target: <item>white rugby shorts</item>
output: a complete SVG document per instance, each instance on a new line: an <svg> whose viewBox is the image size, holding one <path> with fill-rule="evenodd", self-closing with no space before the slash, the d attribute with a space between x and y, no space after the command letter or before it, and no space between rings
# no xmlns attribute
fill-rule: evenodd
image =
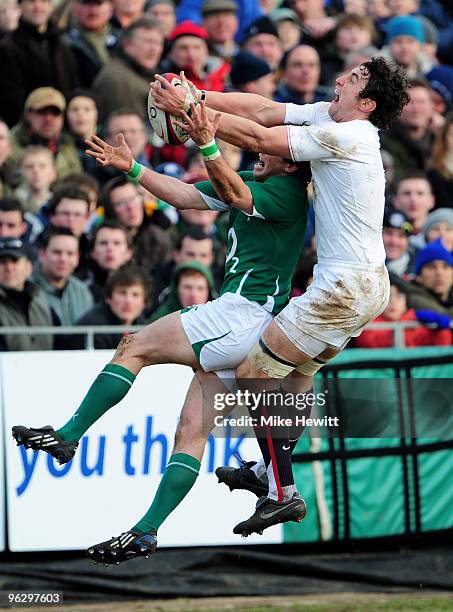
<svg viewBox="0 0 453 612"><path fill-rule="evenodd" d="M234 369L241 364L258 341L262 333L272 320L274 316L260 305L234 293L225 293L217 299L206 303L181 310L181 321L185 332L190 342L200 364L205 372L220 370Z"/></svg>
<svg viewBox="0 0 453 612"><path fill-rule="evenodd" d="M310 337L324 343L328 347L341 349L346 345L350 338L359 336L365 325L381 314L388 304L390 292L389 278L385 265L374 267L363 266L351 267L318 263L314 268L313 281L302 296L295 297L289 303L275 318L275 322L296 347L305 352L310 343ZM320 354L319 350L316 355L309 355L315 357Z"/></svg>

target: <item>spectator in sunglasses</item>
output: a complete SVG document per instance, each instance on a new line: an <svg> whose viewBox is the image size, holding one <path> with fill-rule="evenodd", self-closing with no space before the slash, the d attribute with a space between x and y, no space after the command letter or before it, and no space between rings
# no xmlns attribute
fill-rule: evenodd
<svg viewBox="0 0 453 612"><path fill-rule="evenodd" d="M71 136L63 132L64 114L66 104L63 94L59 91L50 87L42 87L33 91L27 98L25 102L23 119L11 130L12 152L11 158L17 161L25 147L31 145L40 145L49 149L54 154L58 178L61 179L69 174L81 172L81 163L77 149Z"/></svg>

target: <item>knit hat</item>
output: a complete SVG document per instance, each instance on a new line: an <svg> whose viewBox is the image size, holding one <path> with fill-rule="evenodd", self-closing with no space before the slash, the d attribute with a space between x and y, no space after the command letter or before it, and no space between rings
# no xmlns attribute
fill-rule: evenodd
<svg viewBox="0 0 453 612"><path fill-rule="evenodd" d="M266 61L245 50L242 50L235 56L230 74L231 83L236 87L245 83L257 80L262 77L272 72L271 68Z"/></svg>
<svg viewBox="0 0 453 612"><path fill-rule="evenodd" d="M386 208L384 213L383 226L385 228L393 228L403 230L407 235L412 234L413 230L413 227L408 218L403 212L396 210L392 208Z"/></svg>
<svg viewBox="0 0 453 612"><path fill-rule="evenodd" d="M423 228L425 239L427 236L427 234L433 226L437 223L445 223L452 227L453 227L453 209L449 208L439 208L430 213L427 218L426 222Z"/></svg>
<svg viewBox="0 0 453 612"><path fill-rule="evenodd" d="M438 45L439 33L438 29L434 23L428 18L421 15L417 15L417 19L422 23L424 34L424 38L425 38L424 42L431 44Z"/></svg>
<svg viewBox="0 0 453 612"><path fill-rule="evenodd" d="M278 38L278 31L276 27L269 17L263 16L254 21L245 32L242 39L242 43L244 43L249 39L257 35L265 33L266 34L270 34Z"/></svg>
<svg viewBox="0 0 453 612"><path fill-rule="evenodd" d="M386 26L387 35L386 40L387 45L395 38L401 36L409 36L415 38L421 43L425 42L425 38L423 25L416 17L410 16L398 16L389 20Z"/></svg>
<svg viewBox="0 0 453 612"><path fill-rule="evenodd" d="M429 83L431 88L441 96L448 105L453 102L453 67L445 65L437 66L430 71L425 76Z"/></svg>
<svg viewBox="0 0 453 612"><path fill-rule="evenodd" d="M168 36L168 42L170 47L179 37L186 36L193 36L202 39L206 41L208 38L208 34L205 29L191 21L187 20L180 23L172 30Z"/></svg>
<svg viewBox="0 0 453 612"><path fill-rule="evenodd" d="M430 243L418 252L415 262L415 274L419 275L423 267L430 262L439 260L447 262L451 266L453 267L453 256L444 246L441 240L437 240Z"/></svg>

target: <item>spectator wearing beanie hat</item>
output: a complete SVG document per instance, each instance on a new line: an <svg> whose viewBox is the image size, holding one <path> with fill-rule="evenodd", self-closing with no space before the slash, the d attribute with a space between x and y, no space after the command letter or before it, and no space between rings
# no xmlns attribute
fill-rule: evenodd
<svg viewBox="0 0 453 612"><path fill-rule="evenodd" d="M272 70L277 70L283 55L283 45L279 37L277 28L269 17L263 16L254 22L245 33L242 42L242 48L265 60L270 66Z"/></svg>
<svg viewBox="0 0 453 612"><path fill-rule="evenodd" d="M209 55L208 46L208 35L205 29L190 21L183 21L170 33L167 40L168 46L167 58L161 62L161 72L172 72L178 74L182 69L188 78L199 88L222 92L231 66L220 58Z"/></svg>
<svg viewBox="0 0 453 612"><path fill-rule="evenodd" d="M427 73L425 76L431 88L431 94L435 111L443 115L451 109L453 105L453 67L443 65L445 66L437 66Z"/></svg>
<svg viewBox="0 0 453 612"><path fill-rule="evenodd" d="M243 50L238 53L234 59L230 75L230 81L235 90L247 93L253 93L261 95L267 98L272 99L276 86L272 70L267 62L247 51Z"/></svg>
<svg viewBox="0 0 453 612"><path fill-rule="evenodd" d="M418 252L415 263L415 280L410 283L408 303L410 307L420 310L432 311L453 317L453 256L444 246L441 241L437 240L429 244Z"/></svg>
<svg viewBox="0 0 453 612"><path fill-rule="evenodd" d="M423 228L425 238L427 243L430 243L440 239L443 245L448 251L453 252L453 209L447 208L439 208L428 215L427 220Z"/></svg>
<svg viewBox="0 0 453 612"><path fill-rule="evenodd" d="M429 71L433 65L433 61L423 53L422 46L425 41L425 37L423 25L417 17L411 16L398 16L389 20L386 25L386 45L382 50L382 55L392 60L405 69L406 73L409 78L415 78Z"/></svg>

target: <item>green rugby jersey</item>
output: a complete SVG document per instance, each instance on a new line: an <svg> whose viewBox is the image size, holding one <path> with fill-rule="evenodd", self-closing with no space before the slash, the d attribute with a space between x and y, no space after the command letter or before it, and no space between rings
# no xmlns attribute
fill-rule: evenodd
<svg viewBox="0 0 453 612"><path fill-rule="evenodd" d="M230 210L224 280L221 289L221 295L228 292L237 293L250 300L265 306L266 310L275 314L281 311L288 301L293 273L303 244L306 230L308 205L306 182L303 178L290 175L269 177L262 180L255 180L251 171L238 173L251 191L255 210L249 215L220 201L214 187L208 181L195 184L209 208L216 210Z"/></svg>

